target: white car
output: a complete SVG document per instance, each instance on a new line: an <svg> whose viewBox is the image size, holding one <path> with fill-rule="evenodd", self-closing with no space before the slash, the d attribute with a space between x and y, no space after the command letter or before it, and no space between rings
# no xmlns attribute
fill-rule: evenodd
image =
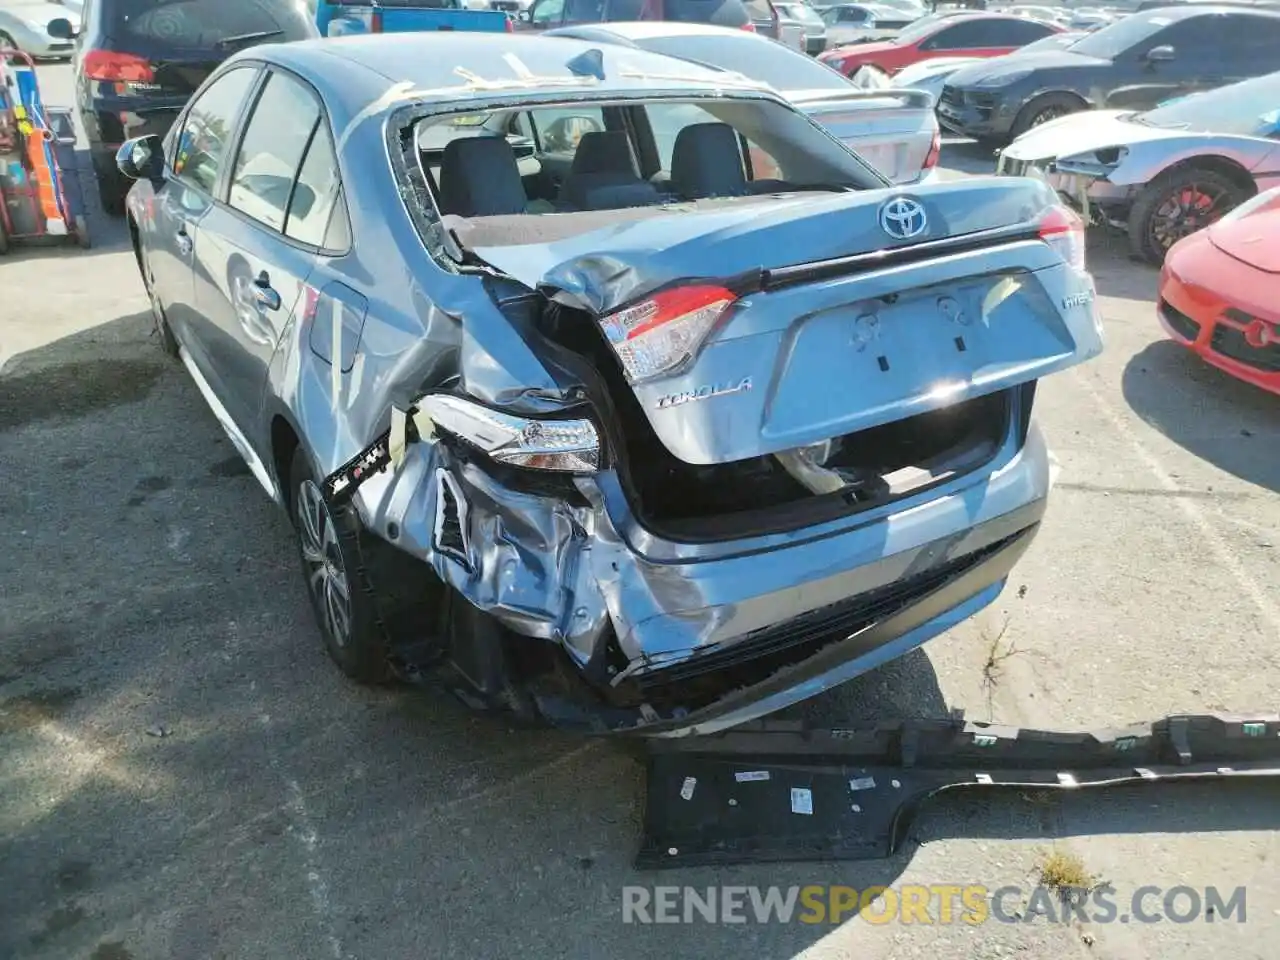
<svg viewBox="0 0 1280 960"><path fill-rule="evenodd" d="M81 30L81 16L76 10L44 0L0 0L0 48L15 48L35 58L70 58L74 45L72 40L51 35L49 28L51 22L62 18L70 23L73 36Z"/></svg>

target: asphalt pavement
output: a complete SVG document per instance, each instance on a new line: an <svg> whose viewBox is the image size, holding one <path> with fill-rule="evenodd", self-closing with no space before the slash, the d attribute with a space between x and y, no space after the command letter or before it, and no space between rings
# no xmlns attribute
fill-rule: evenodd
<svg viewBox="0 0 1280 960"><path fill-rule="evenodd" d="M921 813L904 852L889 861L634 872L644 771L613 744L509 727L426 690L364 690L345 682L327 660L311 622L286 523L248 474L182 369L159 351L121 225L94 214L95 247L24 251L0 261L0 509L7 545L0 571L0 957L111 960L211 958L758 958L985 958L1163 960L1274 958L1280 930L1280 786L1259 782L1046 795L980 793L936 800ZM1199 710L1274 711L1280 676L1280 400L1226 379L1166 340L1154 317L1155 271L1126 260L1123 243L1099 234L1089 243L1109 342L1100 360L1042 383L1037 414L1058 462L1057 482L1043 530L998 604L925 648L804 708L817 721L941 715L951 708L1014 725L1067 728L1104 726ZM1071 856L1125 900L1140 886L1246 889L1248 915L1150 923L1054 922L1025 905L1009 922L785 924L624 924L623 886L974 884L1031 888L1050 852ZM946 144L942 165L957 176L992 169L974 145ZM70 102L68 68L40 68L47 102Z"/></svg>

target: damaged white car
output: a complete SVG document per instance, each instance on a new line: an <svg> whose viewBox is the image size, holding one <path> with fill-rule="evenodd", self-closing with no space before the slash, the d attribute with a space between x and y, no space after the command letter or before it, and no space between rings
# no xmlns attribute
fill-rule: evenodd
<svg viewBox="0 0 1280 960"><path fill-rule="evenodd" d="M1090 221L1127 230L1134 254L1158 266L1170 247L1182 238L1209 225L1258 192L1280 184L1280 72L1177 99L1148 111L1093 111L1074 113L1040 125L1014 140L1001 154L998 169L1005 174L1034 176L1045 180Z"/></svg>
<svg viewBox="0 0 1280 960"><path fill-rule="evenodd" d="M1049 489L1049 457L1031 414L1037 379L1096 356L1102 339L1079 221L1042 182L1004 177L898 189L771 89L649 52L517 35L388 35L263 46L232 57L199 91L169 137L126 143L118 163L137 182L129 199L130 228L162 343L181 359L261 483L293 520L304 576L327 649L344 672L364 682L433 670L471 703L590 731L677 735L722 729L811 697L906 652L992 603L1038 527ZM673 115L684 123L668 144L652 132Z"/></svg>

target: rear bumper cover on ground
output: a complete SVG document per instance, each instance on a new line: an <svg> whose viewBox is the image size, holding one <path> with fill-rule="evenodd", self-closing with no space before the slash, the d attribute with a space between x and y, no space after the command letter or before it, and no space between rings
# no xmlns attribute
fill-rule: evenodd
<svg viewBox="0 0 1280 960"><path fill-rule="evenodd" d="M1125 783L1249 776L1280 776L1280 716L1184 715L1119 729L1072 732L1033 730L965 722L963 716L840 729L809 729L798 723L773 722L748 725L714 737L650 742L643 840L635 864L641 869L695 865L797 860L880 859L896 853L922 803L943 791L961 788L1067 789Z"/></svg>

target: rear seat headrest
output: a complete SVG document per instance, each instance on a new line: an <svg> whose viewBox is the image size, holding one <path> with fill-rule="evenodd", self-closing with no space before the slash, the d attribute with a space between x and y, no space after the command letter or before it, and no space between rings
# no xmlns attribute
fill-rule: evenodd
<svg viewBox="0 0 1280 960"><path fill-rule="evenodd" d="M444 147L440 168L439 203L442 214L454 214L465 217L515 214L525 212L527 199L514 150L504 137L487 135L453 139Z"/></svg>

